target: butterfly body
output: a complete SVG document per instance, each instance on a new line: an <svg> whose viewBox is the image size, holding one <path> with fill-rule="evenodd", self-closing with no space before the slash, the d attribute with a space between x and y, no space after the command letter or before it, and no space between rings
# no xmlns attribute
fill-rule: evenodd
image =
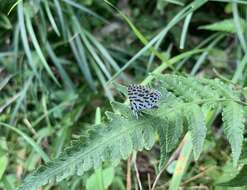
<svg viewBox="0 0 247 190"><path fill-rule="evenodd" d="M160 99L161 95L161 93L157 90L152 89L142 85L140 85L133 84L128 86L128 96L130 101L130 105L131 109L138 119L138 112L139 112L146 109L151 109L157 107L158 107L157 104Z"/></svg>

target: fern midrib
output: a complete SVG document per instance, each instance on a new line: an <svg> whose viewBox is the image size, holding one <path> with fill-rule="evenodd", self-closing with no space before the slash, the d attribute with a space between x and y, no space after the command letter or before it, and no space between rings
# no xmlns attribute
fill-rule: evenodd
<svg viewBox="0 0 247 190"><path fill-rule="evenodd" d="M60 167L58 167L50 172L46 173L46 175L44 179L49 179L49 176L54 177L54 176L56 177L58 176L53 174L55 174L61 171L62 171L68 167L72 164L75 165L75 163L80 162L82 160L79 158L83 158L86 154L95 152L98 149L103 146L105 147L110 144L112 144L113 140L111 139L115 139L115 141L119 139L123 136L127 134L128 133L133 132L131 131L136 130L137 126L139 129L141 125L142 126L146 124L146 122L142 121L144 122L141 122L130 129L130 127L122 127L122 130L119 131L119 129L117 130L115 130L114 135L111 136L107 138L104 139L107 139L102 142L104 143L101 143L97 144L87 151L82 154L77 153L79 152L75 152L80 155L78 155L67 160L65 164L64 164ZM99 142L101 138L100 138L96 141ZM79 159L80 159L80 161L78 161ZM123 135L118 135L121 134ZM71 161L68 161L69 160Z"/></svg>

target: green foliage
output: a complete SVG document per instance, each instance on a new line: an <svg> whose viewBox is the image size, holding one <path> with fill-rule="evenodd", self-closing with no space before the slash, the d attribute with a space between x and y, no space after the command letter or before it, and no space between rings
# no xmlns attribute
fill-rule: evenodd
<svg viewBox="0 0 247 190"><path fill-rule="evenodd" d="M182 114L178 109L178 111L167 113L166 112L167 116L163 120L163 125L158 125L158 133L160 137L160 161L159 168L161 169L162 166L165 161L169 155L167 154L169 153L174 149L179 141L179 137L182 135L183 129L183 119Z"/></svg>
<svg viewBox="0 0 247 190"><path fill-rule="evenodd" d="M87 30L95 24L89 20L91 19L102 24L107 22L104 18L99 15L82 4L72 0L65 0L61 2L57 0L51 1L44 0L42 1L32 1L28 2L20 1L12 4L11 14L18 14L17 18L13 23L13 37L16 44L16 49L11 50L10 58L17 64L19 61L19 57L24 56L25 73L32 72L35 79L43 85L47 85L53 83L59 87L64 87L74 91L76 87L73 82L73 74L77 75L82 74L83 78L94 92L100 83L104 88L107 97L111 100L113 99L112 92L104 85L120 67L107 48L100 43L98 39ZM0 14L0 28L2 24L9 28L8 23L12 23L12 20L8 21L6 16ZM19 72L16 65L13 72ZM80 15L84 15L82 25ZM49 27L51 31L47 31Z"/></svg>
<svg viewBox="0 0 247 190"><path fill-rule="evenodd" d="M184 109L184 114L186 117L188 124L188 128L191 132L193 146L194 156L196 160L200 157L199 156L203 149L204 140L206 135L206 129L203 112L197 104L192 104L190 105Z"/></svg>
<svg viewBox="0 0 247 190"><path fill-rule="evenodd" d="M108 111L107 116L110 121L105 125L101 125L95 126L95 128L90 134L88 138L83 138L73 143L71 147L67 148L65 152L57 159L47 165L42 167L32 175L26 178L23 185L18 189L35 189L49 182L58 182L71 175L75 174L80 175L92 168L97 168L101 165L102 161L108 160L116 166L122 158L126 159L133 150L142 150L144 147L150 149L154 143L154 131L152 127L154 125L150 119L150 118L143 120L136 120L134 116L125 117ZM126 107L117 103L116 109L126 109Z"/></svg>
<svg viewBox="0 0 247 190"><path fill-rule="evenodd" d="M5 138L1 138L0 141L0 180L1 180L6 169L8 164L9 159L8 156L7 152L8 148L7 145L6 140Z"/></svg>
<svg viewBox="0 0 247 190"><path fill-rule="evenodd" d="M101 166L102 162L107 161L114 165L118 164L121 159L126 159L134 151L140 151L144 149L149 149L154 145L156 133L159 135L161 147L161 166L169 153L174 149L177 144L182 134L182 129L185 125L191 133L194 156L197 160L202 151L206 134L206 130L203 111L200 107L209 102L221 107L223 103L223 122L225 123L226 135L231 145L234 164L237 163L241 150L242 138L235 139L243 135L243 128L242 123L243 115L241 111L242 107L239 103L240 100L234 92L229 85L213 80L197 80L191 77L185 77L166 74L168 75L157 75L153 86L162 93L162 98L158 110L145 110L138 121L130 111L129 107L123 104L115 102L112 103L114 112L106 112L108 120L105 124L100 124L93 127L88 136L76 141L68 148L56 159L41 167L35 172L26 178L19 190L23 190L36 189L49 182L58 182L74 174L81 175L85 172L93 168L95 169ZM214 88L221 84L221 89Z"/></svg>
<svg viewBox="0 0 247 190"><path fill-rule="evenodd" d="M236 167L242 147L242 141L245 137L242 120L247 110L245 101L247 96L246 85L247 79L246 11L247 1L239 0L232 2L225 0L210 1L206 0L111 1L89 0L2 0L0 6L0 134L0 175L0 189L12 190L22 182L23 177L41 164L46 163L34 175L26 178L25 182L38 186L51 181L67 179L55 185L49 184L44 189L69 189L73 190L98 187L111 184L109 189L125 189L126 178L126 162L121 162L114 170L113 182L111 177L103 184L104 178L97 178L108 168L119 160L128 157L130 153L139 149L149 149L157 140L161 147L154 145L154 150L141 152L134 156L127 166L131 176L132 189L138 186L132 163L135 162L143 189L150 189L149 186L164 168L167 160L172 161L174 168L168 177L164 172L152 189L170 188L176 190L180 188L188 189L201 183L209 189L221 190L228 188L213 185L222 176L229 176L220 181L227 181L236 174L239 167ZM105 96L112 102L114 98L119 101L127 94L126 87L120 84L138 83L143 80L143 84L149 83L154 77L158 83L153 86L162 92L163 96L158 109L144 111L137 122L133 117L129 108L124 104L113 102L114 111L107 114L109 118L103 117L104 124L100 125L100 110L93 116L97 107L104 111L109 109L110 105ZM209 80L205 77L213 78L218 77L234 85L225 84L218 80ZM153 135L144 135L139 142L139 134L149 129ZM149 72L157 74L174 72L178 75L153 75L147 76ZM72 138L78 139L67 149L63 150ZM245 174L241 172L242 178L236 177L235 183L244 181ZM197 163L190 166L192 153ZM230 169L223 169L226 162L230 164ZM184 77L187 73L200 78ZM92 169L102 164L92 175ZM79 138L86 133L90 129L88 136ZM142 131L134 134L135 128ZM112 133L116 136L111 143ZM75 175L81 167L79 176ZM243 163L242 154L239 163ZM128 132L121 134L125 128ZM92 123L95 116L97 122ZM109 145L104 141L109 139ZM113 146L115 150L109 150Z"/></svg>
<svg viewBox="0 0 247 190"><path fill-rule="evenodd" d="M216 185L231 187L237 187L246 186L247 184L246 178L247 176L247 165L244 165L241 169L235 176L235 177L225 182L219 183Z"/></svg>
<svg viewBox="0 0 247 190"><path fill-rule="evenodd" d="M233 19L229 19L221 21L215 23L202 26L199 27L199 29L209 30L211 31L215 31L231 33L236 33L237 31L235 24ZM246 31L247 27L247 24L245 20L241 19L240 20L240 25L243 31Z"/></svg>
<svg viewBox="0 0 247 190"><path fill-rule="evenodd" d="M243 126L244 117L244 113L243 106L233 101L227 101L225 102L224 102L222 114L224 125L224 131L231 146L232 152L233 162L234 166L237 166L237 162L240 156L241 152L242 144L243 140L244 124Z"/></svg>
<svg viewBox="0 0 247 190"><path fill-rule="evenodd" d="M114 168L112 167L108 167L110 168L102 169L101 168L96 170L95 173L88 178L86 184L86 190L94 190L98 189L99 190L103 190L108 189L108 188L112 182L114 177Z"/></svg>

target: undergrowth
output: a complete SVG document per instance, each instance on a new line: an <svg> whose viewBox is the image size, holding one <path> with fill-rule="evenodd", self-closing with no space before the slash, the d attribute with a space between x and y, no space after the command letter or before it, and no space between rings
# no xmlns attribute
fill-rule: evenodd
<svg viewBox="0 0 247 190"><path fill-rule="evenodd" d="M246 1L242 0L141 0L137 1L121 0L116 1L112 0L2 0L0 4L0 180L0 189L12 190L20 185L19 189L36 189L46 184L45 188L71 190L84 189L89 190L162 189L177 190L181 188L204 188L219 190L226 189L220 185L233 187L240 186L246 190L247 162L247 141L244 127L246 116L247 42ZM127 96L125 85L130 83L135 84L150 85L162 93L162 98L159 103L159 109L144 110L138 120L132 114L127 101L123 103ZM70 144L71 139L77 139Z"/></svg>
<svg viewBox="0 0 247 190"><path fill-rule="evenodd" d="M121 159L127 159L133 151L141 151L144 149L150 150L156 141L156 134L158 134L161 148L160 155L160 167L167 159L169 154L177 145L184 131L188 130L192 138L193 151L194 159L197 161L202 151L207 131L205 123L205 113L210 110L217 110L222 112L224 133L231 146L233 165L237 166L242 147L244 126L243 125L245 103L241 101L239 92L235 90L231 84L226 84L218 80L202 79L198 79L191 77L186 77L175 75L155 75L155 81L152 83L154 88L158 89L162 95L158 109L148 110L144 111L138 120L130 111L129 106L118 102L112 102L113 112L106 112L107 120L105 123L93 126L86 138L85 136L74 142L56 159L47 163L26 178L18 190L34 190L48 183L58 182L72 175L83 175L87 170L99 168L103 162L108 162L115 166L119 163Z"/></svg>

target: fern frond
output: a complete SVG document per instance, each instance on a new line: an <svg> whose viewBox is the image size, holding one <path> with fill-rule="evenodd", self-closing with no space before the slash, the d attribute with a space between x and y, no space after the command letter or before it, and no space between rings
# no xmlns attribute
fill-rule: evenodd
<svg viewBox="0 0 247 190"><path fill-rule="evenodd" d="M231 146L233 162L234 166L236 166L240 156L242 147L243 137L244 127L243 123L244 115L243 106L233 101L226 101L224 104L223 110L222 112L224 131Z"/></svg>
<svg viewBox="0 0 247 190"><path fill-rule="evenodd" d="M147 117L147 119L137 120L134 118L126 118L118 114L108 112L107 115L110 122L106 125L97 125L94 130L90 132L88 138L75 141L71 147L66 149L64 153L57 159L44 166L40 167L37 171L25 179L23 185L18 190L35 190L47 183L58 182L69 176L74 174L81 175L88 170L94 168L98 168L104 160L109 160L114 165L118 164L121 159L126 159L130 154L134 150L150 149L153 145L155 141L155 131L154 129L155 121ZM126 106L120 104L114 107L117 107L121 110L125 109Z"/></svg>
<svg viewBox="0 0 247 190"><path fill-rule="evenodd" d="M181 97L186 101L190 101L202 99L209 99L211 98L216 99L218 96L218 92L212 89L209 89L209 86L202 85L199 81L194 78L190 77L185 77L176 75L166 74L164 75L160 75L159 74L158 79L162 81L162 85L169 90L173 91L177 96Z"/></svg>
<svg viewBox="0 0 247 190"><path fill-rule="evenodd" d="M192 138L193 150L195 160L196 160L200 157L199 156L203 149L203 146L206 135L206 129L207 131L205 124L203 112L202 112L200 107L199 106L195 104L191 104L190 106L185 107L184 111L185 116L187 119L188 124L188 128L191 133Z"/></svg>
<svg viewBox="0 0 247 190"><path fill-rule="evenodd" d="M125 159L134 151L139 151L145 149L151 149L156 140L157 132L159 136L161 148L160 165L162 165L167 156L176 146L182 133L185 119L187 122L188 130L190 131L192 139L194 159L198 158L203 149L203 145L206 134L206 129L203 111L210 108L223 107L223 113L224 129L231 146L234 165L236 165L240 155L243 138L243 120L244 116L243 111L247 107L240 104L239 94L230 86L217 80L199 79L166 74L167 75L157 75L158 86L154 87L162 93L158 109L151 109L143 111L138 120L132 113L129 107L121 103L113 102L112 105L114 112L106 112L108 120L103 124L92 127L94 129L90 131L88 137L82 138L76 141L60 155L60 157L41 167L35 172L26 178L19 190L34 190L49 182L57 182L74 174L81 175L87 171L99 167L104 161L108 161L114 165L118 164L121 159ZM121 87L122 91L126 91L125 87Z"/></svg>

